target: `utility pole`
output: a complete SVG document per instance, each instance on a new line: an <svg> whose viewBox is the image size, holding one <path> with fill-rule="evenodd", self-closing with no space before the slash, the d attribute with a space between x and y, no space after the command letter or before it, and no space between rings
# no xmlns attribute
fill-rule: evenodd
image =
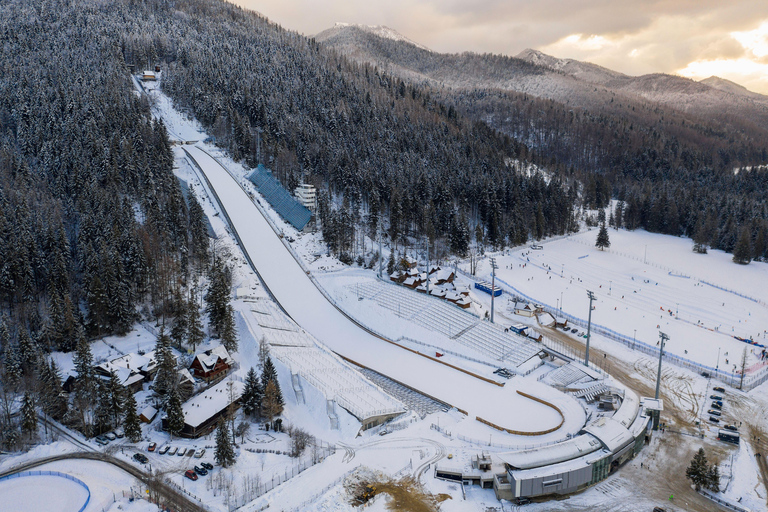
<svg viewBox="0 0 768 512"><path fill-rule="evenodd" d="M657 377L655 395L655 400L659 398L660 383L662 366L662 359L665 343L670 338L665 333L661 332L659 334L661 339L660 344L659 363Z"/></svg>
<svg viewBox="0 0 768 512"><path fill-rule="evenodd" d="M490 316L491 323L494 323L494 309L495 287L495 275L498 268L495 257L491 257L490 260L492 268L492 278L491 297L492 295L491 302L491 318Z"/></svg>
<svg viewBox="0 0 768 512"><path fill-rule="evenodd" d="M585 366L588 366L589 362L589 347L591 335L591 320L592 304L596 297L593 292L588 290L587 293L590 301L589 306L588 327L587 336L585 358Z"/></svg>

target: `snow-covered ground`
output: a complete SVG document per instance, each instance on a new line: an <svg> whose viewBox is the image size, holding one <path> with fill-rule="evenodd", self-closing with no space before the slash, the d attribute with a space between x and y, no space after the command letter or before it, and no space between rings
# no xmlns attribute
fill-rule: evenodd
<svg viewBox="0 0 768 512"><path fill-rule="evenodd" d="M749 367L755 369L761 348L746 344L732 337L751 338L762 345L767 341L768 313L764 290L768 282L768 263L754 262L747 266L733 264L730 255L716 250L702 256L691 251L691 240L639 231L610 230L611 248L603 252L594 247L596 232L592 230L542 244L543 250L519 248L497 257L497 278L520 292L551 308L586 320L589 306L586 290L592 290L597 297L592 314L592 325L601 325L626 336L655 346L661 330L670 336L666 351L711 367L729 371L740 370L742 352L746 349ZM490 263L484 259L478 266L477 276L484 279L490 274ZM487 299L480 294L476 298L488 303ZM505 301L498 301L501 312ZM732 292L710 286L716 285Z"/></svg>
<svg viewBox="0 0 768 512"><path fill-rule="evenodd" d="M389 475L419 475L420 469L450 454L461 461L485 449L494 453L513 445L556 440L581 428L587 412L579 402L536 381L558 365L549 362L526 377L517 376L508 381L492 374L494 359L460 345L443 357L447 362L506 383L502 389L366 334L333 307L311 281L307 269L357 320L392 337L399 333L443 348L451 337L375 309L354 297L354 285L372 279L372 272L334 270L346 268L328 254L319 234L298 234L261 200L268 222L236 185L220 193L230 175L198 149L188 148L211 175L243 242L266 284L296 322L332 350L469 411L467 416L455 410L430 414L424 421L400 420L408 427L383 437L368 432L355 439L361 423L338 406L339 430L330 429L326 395L305 378L300 378L304 401L294 393L291 374L297 371L288 358L274 358L286 403L283 418L323 440L337 444L337 453L242 508L256 511L268 503L273 510L354 511L343 485L344 477L372 468ZM765 338L766 307L740 295L761 299L761 291L768 282L765 263L735 266L727 255L713 251L704 257L690 252L690 240L645 233L610 230L612 251L600 252L594 248L595 231L545 243L543 251L513 250L498 257L500 279L537 301L585 319L588 288L599 296L591 321L641 340L653 345L660 329L670 335L668 351L715 367L720 347L720 368L737 360L744 345L730 336ZM283 434L252 429L240 447L237 465L191 482L181 474L200 460L146 452L148 442L208 449L203 460L212 460L213 437L172 441L158 427L159 418L143 428L144 440L134 447L122 439L107 447L127 461L138 450L149 456L152 469L165 472L172 481L217 511L230 508L221 490L224 486L241 494L257 480L262 484L292 473L301 461L286 456L291 441ZM176 174L194 190L219 237L215 244L228 247L233 256L235 287L248 289L248 298L234 301L241 348L234 356L241 366L232 378L241 379L249 368L258 364L258 341L265 331L253 316L253 302L269 300L268 292L246 262L208 188L181 149L177 147ZM650 462L662 446L655 437L651 446L617 475L567 501L528 505L531 510L634 510L654 504L630 480L658 486L660 476L634 468L642 461ZM126 475L119 476L85 462L66 461L52 468L71 474L100 489L95 510L156 511L144 501L129 503L120 496L135 486ZM723 466L735 474L724 495L735 501L742 496L753 510L765 509L765 490L756 474L754 452L745 442ZM520 440L476 422L475 415L512 427L541 428L552 424L551 410L530 403L515 393L518 388L546 398L567 410L565 426L547 437ZM458 484L435 480L428 471L422 478L428 492L449 494L441 511L483 510L500 505L490 490L469 489L465 500ZM163 118L172 138L182 141L198 141L207 138L196 122L175 109L154 83L148 85L156 114ZM709 383L694 373L667 365L663 381L703 419ZM122 338L108 337L92 345L98 362L128 352L154 349L156 326L147 325ZM634 365L633 378L649 380L655 370L653 360L601 336L593 336L594 349ZM0 470L31 458L73 450L68 443L58 442L0 462ZM248 170L208 144L203 144L252 195L254 190L243 180ZM746 395L729 389L734 398L749 402L756 416L765 419L764 385ZM496 301L496 322L536 324L506 310L505 300ZM473 306L482 317L490 305L490 296L472 291ZM698 448L699 439L680 435L675 442L684 450ZM54 355L65 372L73 367L70 354ZM432 348L405 340L402 344L428 355ZM290 248L275 236L270 224L293 240ZM388 497L376 497L370 510L385 510ZM714 444L715 428L704 428L707 443ZM487 261L482 261L477 275L488 275ZM712 287L704 281L736 291L739 295ZM297 266L292 254L297 254L305 267ZM278 323L288 320L270 312ZM449 435L430 428L433 423ZM148 399L148 390L138 398Z"/></svg>

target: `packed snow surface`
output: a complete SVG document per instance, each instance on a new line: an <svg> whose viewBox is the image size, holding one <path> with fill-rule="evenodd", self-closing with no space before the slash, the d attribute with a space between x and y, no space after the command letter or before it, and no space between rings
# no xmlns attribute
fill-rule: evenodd
<svg viewBox="0 0 768 512"><path fill-rule="evenodd" d="M2 481L0 481L0 501L3 509L15 512L75 512L80 510L88 498L88 491L77 483L60 476L48 475L29 475Z"/></svg>

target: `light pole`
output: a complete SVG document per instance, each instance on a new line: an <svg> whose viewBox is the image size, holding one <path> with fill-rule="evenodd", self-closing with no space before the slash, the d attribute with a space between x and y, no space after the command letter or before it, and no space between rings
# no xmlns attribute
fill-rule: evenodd
<svg viewBox="0 0 768 512"><path fill-rule="evenodd" d="M634 351L636 340L636 329L634 329L633 340L633 344L632 348Z"/></svg>
<svg viewBox="0 0 768 512"><path fill-rule="evenodd" d="M490 257L490 261L492 269L492 278L491 297L492 295L491 302L491 315L490 319L491 323L494 323L494 309L495 287L495 275L498 268L495 257Z"/></svg>
<svg viewBox="0 0 768 512"><path fill-rule="evenodd" d="M676 303L676 319L678 318L679 314L679 303Z"/></svg>
<svg viewBox="0 0 768 512"><path fill-rule="evenodd" d="M611 296L612 286L612 281L609 281L609 296Z"/></svg>
<svg viewBox="0 0 768 512"><path fill-rule="evenodd" d="M660 382L662 366L662 359L665 343L669 338L665 333L661 332L659 334L661 339L660 348L659 361L656 385L655 397L658 401L659 396Z"/></svg>
<svg viewBox="0 0 768 512"><path fill-rule="evenodd" d="M590 301L589 306L588 327L587 336L585 358L585 366L588 366L589 360L589 348L591 333L591 321L592 303L596 298L593 292L588 290L587 293Z"/></svg>
<svg viewBox="0 0 768 512"><path fill-rule="evenodd" d="M562 313L563 305L563 292L561 292L560 303L560 310Z"/></svg>
<svg viewBox="0 0 768 512"><path fill-rule="evenodd" d="M428 236L425 237L426 245L426 295L429 296L429 284L430 279L429 256L429 240Z"/></svg>

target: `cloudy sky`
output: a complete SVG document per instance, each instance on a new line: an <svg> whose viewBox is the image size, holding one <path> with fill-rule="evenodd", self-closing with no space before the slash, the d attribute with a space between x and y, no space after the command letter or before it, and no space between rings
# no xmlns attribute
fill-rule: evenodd
<svg viewBox="0 0 768 512"><path fill-rule="evenodd" d="M514 55L526 48L534 48L557 57L589 61L631 75L659 72L672 73L698 79L715 75L735 81L754 91L768 94L768 0L433 0L230 0L239 5L259 12L286 28L313 35L340 22L387 26L438 52L488 52Z"/></svg>

